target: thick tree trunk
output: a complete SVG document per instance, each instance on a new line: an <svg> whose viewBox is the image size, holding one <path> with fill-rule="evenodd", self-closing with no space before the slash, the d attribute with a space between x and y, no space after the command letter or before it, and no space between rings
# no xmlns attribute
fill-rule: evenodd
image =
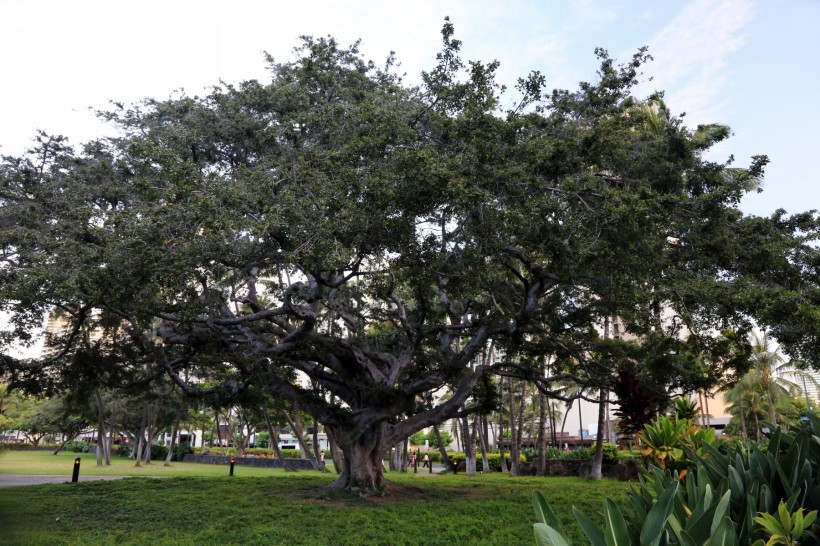
<svg viewBox="0 0 820 546"><path fill-rule="evenodd" d="M606 416L606 403L608 396L607 388L601 388L599 399L598 429L596 437L596 447L594 456L592 462L591 477L596 480L602 479L603 442L604 432L604 423Z"/></svg>
<svg viewBox="0 0 820 546"><path fill-rule="evenodd" d="M347 489L367 495L378 494L382 492L386 486L384 475L384 464L383 459L386 449L384 442L383 431L384 425L377 425L371 429L366 431L354 440L345 434L345 430L326 427L338 442L344 453L344 459L341 466L341 471L337 480L329 487Z"/></svg>

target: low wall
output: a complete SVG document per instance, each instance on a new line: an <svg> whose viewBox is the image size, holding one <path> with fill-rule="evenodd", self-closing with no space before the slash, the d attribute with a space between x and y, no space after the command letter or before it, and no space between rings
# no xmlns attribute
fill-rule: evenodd
<svg viewBox="0 0 820 546"><path fill-rule="evenodd" d="M588 460L548 460L546 463L546 475L563 476L575 476L588 477L591 475L592 461ZM606 462L602 463L602 476L617 479L624 481L636 479L641 468L637 461L619 461L615 462Z"/></svg>
<svg viewBox="0 0 820 546"><path fill-rule="evenodd" d="M268 458L238 457L234 457L235 465L276 468L282 468L282 461L278 459ZM193 454L186 454L183 458L183 462L188 462L208 464L229 465L232 457L228 456L203 455ZM303 470L312 470L313 466L309 460L299 459L286 459L291 468Z"/></svg>
<svg viewBox="0 0 820 546"><path fill-rule="evenodd" d="M592 460L546 460L545 476L572 476L589 477L591 474ZM638 461L632 460L628 461L606 462L602 463L602 476L623 481L636 480L642 467ZM536 475L536 462L522 462L520 468L520 475ZM458 472L466 471L466 461L459 461Z"/></svg>

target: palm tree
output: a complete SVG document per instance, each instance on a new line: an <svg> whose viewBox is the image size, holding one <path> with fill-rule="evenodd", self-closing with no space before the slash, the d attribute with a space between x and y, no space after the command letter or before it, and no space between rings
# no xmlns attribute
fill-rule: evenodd
<svg viewBox="0 0 820 546"><path fill-rule="evenodd" d="M786 399L790 399L801 391L794 379L805 379L807 383L817 384L813 377L796 367L790 362L785 360L778 347L772 348L768 334L764 332L761 336L754 332L751 339L752 343L751 370L747 373L752 374L752 380L759 384L765 393L768 404L769 419L773 425L777 425L776 402Z"/></svg>
<svg viewBox="0 0 820 546"><path fill-rule="evenodd" d="M749 418L759 419L758 411L767 411L770 423L778 425L778 415L783 415L779 410L801 390L795 380L803 380L807 383L817 385L817 381L812 376L785 359L776 346L775 348L766 332L762 334L753 333L750 337L752 346L751 365L749 371L737 381L725 387L727 401L731 404L729 409L738 414L743 437L746 438L746 424Z"/></svg>

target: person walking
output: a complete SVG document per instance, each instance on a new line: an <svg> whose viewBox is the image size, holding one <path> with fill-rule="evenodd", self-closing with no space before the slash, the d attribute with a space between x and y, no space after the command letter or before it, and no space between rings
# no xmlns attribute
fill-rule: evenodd
<svg viewBox="0 0 820 546"><path fill-rule="evenodd" d="M430 462L429 455L427 454L425 454L423 458L423 468L430 468Z"/></svg>

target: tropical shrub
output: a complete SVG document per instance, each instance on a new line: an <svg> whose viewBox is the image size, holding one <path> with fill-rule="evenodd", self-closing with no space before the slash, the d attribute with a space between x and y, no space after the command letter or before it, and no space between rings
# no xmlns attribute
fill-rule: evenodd
<svg viewBox="0 0 820 546"><path fill-rule="evenodd" d="M177 461L181 461L186 454L193 454L194 451L189 442L179 443L174 445L173 455L172 460Z"/></svg>
<svg viewBox="0 0 820 546"><path fill-rule="evenodd" d="M820 419L811 415L810 426L790 431L775 429L766 447L738 446L728 453L722 453L708 441L701 444L702 453L698 453L684 442L682 449L691 465L683 471L651 465L640 478L639 486L626 495L631 511L624 515L609 498L604 502L605 526L600 528L591 523L580 511L572 510L592 545L619 544L664 544L688 546L719 544L763 544L762 536L768 537L768 544L799 544L802 537L815 538L817 534L812 528L820 502L820 437L812 430L820 430ZM570 545L545 499L537 493L534 497L537 522L534 528L538 545Z"/></svg>
<svg viewBox="0 0 820 546"><path fill-rule="evenodd" d="M692 424L688 420L665 416L660 416L648 424L638 435L643 447L642 454L652 463L662 469L668 468L682 471L692 464L691 454L703 455L704 445L713 445L715 441L715 430L710 428L702 428Z"/></svg>
<svg viewBox="0 0 820 546"><path fill-rule="evenodd" d="M90 451L91 445L89 442L83 441L67 441L63 447L64 451L79 453L87 453Z"/></svg>
<svg viewBox="0 0 820 546"><path fill-rule="evenodd" d="M168 451L168 447L163 445L155 444L151 444L151 460L163 460L166 458Z"/></svg>

